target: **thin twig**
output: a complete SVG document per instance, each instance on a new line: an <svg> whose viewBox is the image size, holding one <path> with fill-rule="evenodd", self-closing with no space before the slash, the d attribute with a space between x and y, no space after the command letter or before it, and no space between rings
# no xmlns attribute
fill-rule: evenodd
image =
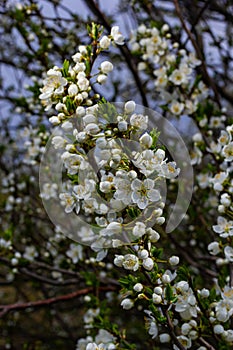
<svg viewBox="0 0 233 350"><path fill-rule="evenodd" d="M174 331L174 327L169 315L167 308L166 309L162 308L163 315L166 317L168 326L169 328L169 333L175 345L181 350L185 350L185 347L181 344L177 338L177 337Z"/></svg>
<svg viewBox="0 0 233 350"><path fill-rule="evenodd" d="M0 310L2 310L0 313L0 318L2 317L11 311L20 310L25 310L29 308L34 308L46 306L49 306L53 304L70 300L80 296L85 295L94 291L95 289L92 287L88 287L90 288L79 289L76 291L68 294L42 300L31 302L21 303L17 303L5 305L0 305ZM117 287L109 286L103 287L99 287L100 292L101 291L115 291Z"/></svg>
<svg viewBox="0 0 233 350"><path fill-rule="evenodd" d="M204 338L200 337L199 340L203 345L205 345L208 350L216 350L212 345L207 342Z"/></svg>

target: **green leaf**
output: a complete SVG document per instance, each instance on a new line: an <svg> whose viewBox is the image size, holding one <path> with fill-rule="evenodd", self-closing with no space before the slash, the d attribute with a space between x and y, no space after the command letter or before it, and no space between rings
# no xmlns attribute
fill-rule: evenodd
<svg viewBox="0 0 233 350"><path fill-rule="evenodd" d="M189 280L190 278L190 274L189 270L187 266L180 266L177 271L177 275L180 281L181 280Z"/></svg>
<svg viewBox="0 0 233 350"><path fill-rule="evenodd" d="M157 144L160 133L157 129L153 128L150 133L150 135L152 138L152 142L151 149L155 149Z"/></svg>
<svg viewBox="0 0 233 350"><path fill-rule="evenodd" d="M64 64L63 62L62 74L64 77L68 77L69 76L68 71L69 73L69 65L70 65L69 61L65 59Z"/></svg>
<svg viewBox="0 0 233 350"><path fill-rule="evenodd" d="M173 292L173 290L170 284L167 284L166 287L165 294L166 300L170 302L173 301L174 297Z"/></svg>

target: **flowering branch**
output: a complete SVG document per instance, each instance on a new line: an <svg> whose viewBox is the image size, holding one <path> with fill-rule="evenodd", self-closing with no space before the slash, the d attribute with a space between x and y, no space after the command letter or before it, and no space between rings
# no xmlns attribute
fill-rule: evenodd
<svg viewBox="0 0 233 350"><path fill-rule="evenodd" d="M148 107L148 103L146 94L143 87L141 80L138 74L136 66L134 62L130 51L127 45L125 43L123 46L119 46L119 49L123 56L124 56L126 64L127 64L134 78L136 84L138 88L141 95L142 101L144 105L144 106ZM110 31L111 27L106 18L97 5L94 0L87 0L86 2L91 11L95 13L107 30Z"/></svg>
<svg viewBox="0 0 233 350"><path fill-rule="evenodd" d="M210 78L204 59L199 47L194 39L192 34L191 32L187 26L183 17L182 14L179 4L179 1L177 0L173 0L176 10L178 16L184 29L191 41L193 46L194 47L197 54L197 57L201 60L202 64L203 72L203 78L206 78L212 88L215 95L216 101L218 104L220 108L221 106L221 104L219 99L218 90L215 84L211 78Z"/></svg>

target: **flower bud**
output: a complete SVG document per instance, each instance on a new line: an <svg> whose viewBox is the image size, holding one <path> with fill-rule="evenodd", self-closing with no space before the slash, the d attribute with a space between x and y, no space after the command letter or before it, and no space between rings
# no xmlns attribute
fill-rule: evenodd
<svg viewBox="0 0 233 350"><path fill-rule="evenodd" d="M140 144L141 144L146 147L149 148L151 147L153 141L151 136L147 133L146 133L142 135L139 140Z"/></svg>
<svg viewBox="0 0 233 350"><path fill-rule="evenodd" d="M152 259L151 258L147 258L145 259L144 259L142 264L145 269L149 271L151 271L153 269L154 265L154 263Z"/></svg>
<svg viewBox="0 0 233 350"><path fill-rule="evenodd" d="M124 108L125 108L125 112L128 114L129 114L133 112L134 112L136 105L134 101L128 101L127 103L126 101Z"/></svg>
<svg viewBox="0 0 233 350"><path fill-rule="evenodd" d="M108 61L105 61L101 63L100 68L103 73L106 74L112 71L113 69L113 65L112 63Z"/></svg>
<svg viewBox="0 0 233 350"><path fill-rule="evenodd" d="M100 47L103 49L108 49L110 45L111 41L106 35L102 37L99 43Z"/></svg>
<svg viewBox="0 0 233 350"><path fill-rule="evenodd" d="M169 258L169 261L170 265L174 266L178 264L179 264L179 257L177 256L173 256Z"/></svg>

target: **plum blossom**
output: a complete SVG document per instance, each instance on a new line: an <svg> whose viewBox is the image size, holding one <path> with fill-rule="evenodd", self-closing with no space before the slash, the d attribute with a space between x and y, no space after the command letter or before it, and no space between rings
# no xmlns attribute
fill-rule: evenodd
<svg viewBox="0 0 233 350"><path fill-rule="evenodd" d="M131 197L133 202L137 204L137 206L141 209L145 209L151 201L152 202L156 202L160 199L160 195L159 191L153 188L154 186L154 181L150 179L147 179L142 181L138 179L134 179L132 183L131 182L132 195Z"/></svg>
<svg viewBox="0 0 233 350"><path fill-rule="evenodd" d="M67 213L71 213L76 206L76 211L79 212L79 205L76 201L73 195L69 193L60 193L59 196L61 203L61 205L65 207L65 212Z"/></svg>
<svg viewBox="0 0 233 350"><path fill-rule="evenodd" d="M52 68L54 69L50 69L47 73L47 78L43 81L44 87L40 89L42 93L38 97L43 101L49 100L52 96L53 94L56 95L60 95L64 92L64 88L67 84L67 80L63 77L62 78L62 73L59 71L57 67Z"/></svg>
<svg viewBox="0 0 233 350"><path fill-rule="evenodd" d="M124 259L122 263L122 266L127 270L137 271L139 267L139 261L138 257L132 254L126 254L124 257Z"/></svg>
<svg viewBox="0 0 233 350"><path fill-rule="evenodd" d="M225 237L233 236L233 221L229 221L224 218L225 217L219 216L217 220L217 222L218 224L213 226L213 230L221 236L219 237L227 238Z"/></svg>
<svg viewBox="0 0 233 350"><path fill-rule="evenodd" d="M114 42L119 45L123 45L124 43L124 38L119 29L119 26L114 26L111 28L111 32L110 34L113 39Z"/></svg>
<svg viewBox="0 0 233 350"><path fill-rule="evenodd" d="M71 243L73 244L70 244L70 248L66 253L67 256L71 259L74 264L76 264L78 261L83 259L83 247L81 245L75 244Z"/></svg>
<svg viewBox="0 0 233 350"><path fill-rule="evenodd" d="M222 299L216 304L215 308L216 316L217 320L221 322L225 322L229 320L229 319L233 314L233 288L231 287L224 287L224 289L222 293L221 294Z"/></svg>
<svg viewBox="0 0 233 350"><path fill-rule="evenodd" d="M36 257L38 257L39 254L38 253L35 247L33 246L27 246L25 247L25 251L23 255L23 256L26 260L33 261L34 261Z"/></svg>
<svg viewBox="0 0 233 350"><path fill-rule="evenodd" d="M175 287L177 292L177 300L175 304L175 310L180 313L181 317L186 320L188 320L194 317L197 317L197 314L199 310L197 303L196 298L192 290L189 286L188 282L184 281L181 281L177 283Z"/></svg>

